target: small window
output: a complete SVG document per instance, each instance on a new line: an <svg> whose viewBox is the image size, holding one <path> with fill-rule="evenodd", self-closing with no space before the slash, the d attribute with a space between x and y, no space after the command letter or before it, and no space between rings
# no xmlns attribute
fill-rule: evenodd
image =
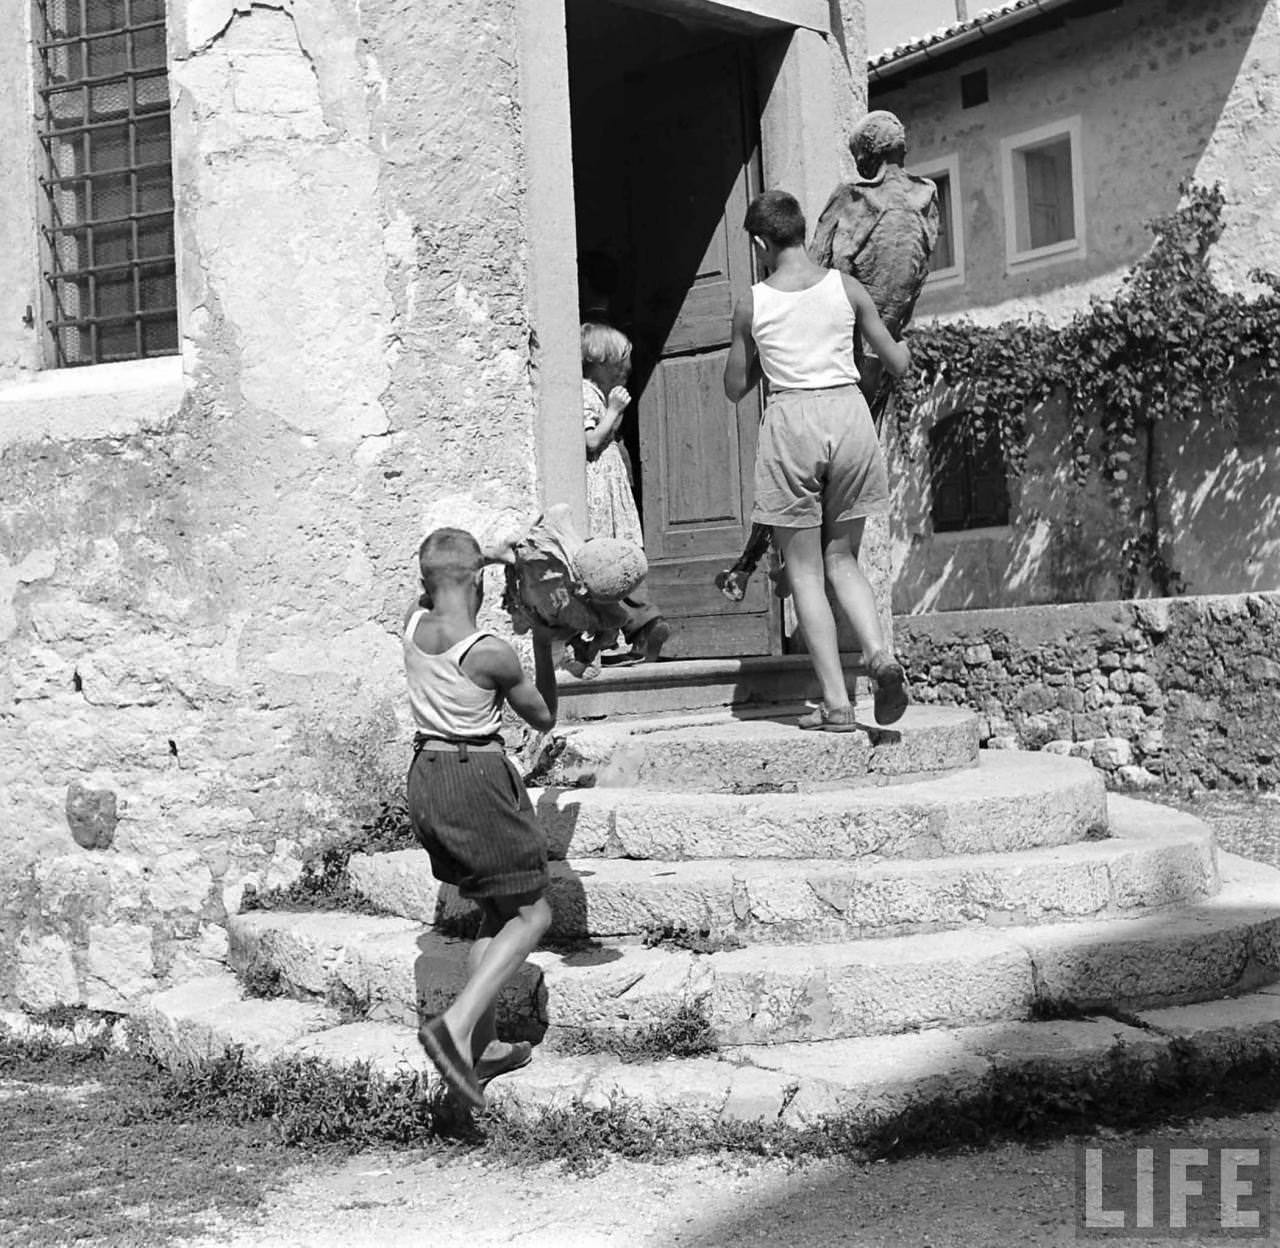
<svg viewBox="0 0 1280 1248"><path fill-rule="evenodd" d="M961 75L960 81L962 109L972 108L988 102L988 80L986 68Z"/></svg>
<svg viewBox="0 0 1280 1248"><path fill-rule="evenodd" d="M959 210L959 186L958 157L951 157L911 169L912 174L930 179L936 185L939 213L939 233L930 259L928 281L930 285L962 282L964 278L964 252L961 214Z"/></svg>
<svg viewBox="0 0 1280 1248"><path fill-rule="evenodd" d="M85 365L178 353L172 169L164 0L36 0L39 62L39 132L44 171L41 182L46 198L43 262L53 356L57 367Z"/></svg>
<svg viewBox="0 0 1280 1248"><path fill-rule="evenodd" d="M961 411L936 424L929 436L933 528L936 533L1008 525L1010 511L1007 472L995 421Z"/></svg>
<svg viewBox="0 0 1280 1248"><path fill-rule="evenodd" d="M1083 253L1083 190L1079 153L1079 121L1075 120L1007 139L1002 143L1004 168L1007 250L1009 263Z"/></svg>

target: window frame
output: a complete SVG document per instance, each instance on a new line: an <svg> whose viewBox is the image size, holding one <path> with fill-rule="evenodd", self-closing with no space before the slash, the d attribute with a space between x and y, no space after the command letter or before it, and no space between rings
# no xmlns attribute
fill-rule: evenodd
<svg viewBox="0 0 1280 1248"><path fill-rule="evenodd" d="M993 431L988 434L1001 470L1002 506L995 514L979 513L975 507L975 484L984 478L978 471L977 442L972 422L994 420L989 414L978 415L966 408L957 408L935 422L927 434L927 448L929 491L929 525L932 536L945 536L1006 529L1010 526L1014 512L1013 492L1009 486L1010 474L1008 462ZM940 479L960 488L963 498L963 517L960 523L945 523L940 528L937 512ZM941 439L948 436L953 440L946 461L938 453ZM955 470L949 478L939 469L953 465Z"/></svg>
<svg viewBox="0 0 1280 1248"><path fill-rule="evenodd" d="M963 214L957 210L961 198L960 191L959 158L958 151L913 166L907 171L913 175L933 179L938 174L945 174L949 180L951 199L951 237L953 264L944 269L931 270L925 278L925 289L963 285L966 269L963 221Z"/></svg>
<svg viewBox="0 0 1280 1248"><path fill-rule="evenodd" d="M1001 138L1000 146L1001 172L1005 223L1006 265L1009 270L1022 269L1082 258L1087 254L1081 117L1076 115ZM1018 246L1017 229L1019 215L1018 186L1014 163L1016 155L1025 150L1043 146L1062 138L1068 138L1071 164L1072 196L1074 236L1048 245L1020 250Z"/></svg>
<svg viewBox="0 0 1280 1248"><path fill-rule="evenodd" d="M75 90L88 91L120 81L129 93L123 121L92 121L86 97L84 121L70 129L80 135L115 125L125 126L129 153L127 164L60 175L55 166L52 146L58 135L48 99L59 90L50 75L50 48L77 45L82 53L93 40L114 37L117 31L83 31L76 35L57 35L45 11L54 0L33 0L29 3L31 86L36 207L36 269L38 280L41 371L70 372L183 356L183 336L178 254L177 187L173 141L173 89L168 39L172 16L167 0L159 0L160 18L135 16L132 1L127 5L127 22L119 30L128 43L124 70L90 76L86 63L80 65L81 79L71 81ZM128 212L120 220L87 218L82 222L62 221L54 201L56 185L81 182L92 188L95 179L124 178L129 188ZM116 276L125 271L132 286L132 313L103 313L95 303L86 316L68 317L61 301L58 282L75 282L77 274L84 274L93 290L99 270ZM55 235L80 230L92 239L95 231L119 230L128 222L130 259L101 264L92 263L64 272L62 260L55 254ZM166 120L169 205L167 210L144 210L141 205L141 179L167 166L165 161L138 160L138 126L162 115ZM146 325L173 323L173 347L104 359L99 337L102 325L131 322L135 343L143 346ZM159 28L163 33L163 67L149 67L135 63L134 31ZM140 245L140 220L168 215L170 242L168 253L147 255ZM164 79L166 102L163 112L141 112L135 92L138 80ZM173 300L171 307L146 308L139 299L142 281L166 277L172 282ZM58 335L76 324L92 345L80 358L68 358Z"/></svg>

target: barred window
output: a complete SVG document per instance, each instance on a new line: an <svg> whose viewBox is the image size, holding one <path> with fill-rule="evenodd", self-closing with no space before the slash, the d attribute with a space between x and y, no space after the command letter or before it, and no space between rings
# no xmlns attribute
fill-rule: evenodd
<svg viewBox="0 0 1280 1248"><path fill-rule="evenodd" d="M45 279L49 290L48 319L56 365L65 367L166 355L178 352L173 201L164 0L37 0L40 83L39 139L43 150L47 215L43 226Z"/></svg>

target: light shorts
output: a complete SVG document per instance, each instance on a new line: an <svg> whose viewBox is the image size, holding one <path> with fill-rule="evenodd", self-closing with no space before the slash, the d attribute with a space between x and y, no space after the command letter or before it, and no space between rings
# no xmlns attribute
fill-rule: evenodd
<svg viewBox="0 0 1280 1248"><path fill-rule="evenodd" d="M887 511L889 500L888 479L878 437L861 389L853 385L816 390L788 390L775 393L768 402L760 432L754 476L755 498L751 519L755 523L786 528L814 528Z"/></svg>

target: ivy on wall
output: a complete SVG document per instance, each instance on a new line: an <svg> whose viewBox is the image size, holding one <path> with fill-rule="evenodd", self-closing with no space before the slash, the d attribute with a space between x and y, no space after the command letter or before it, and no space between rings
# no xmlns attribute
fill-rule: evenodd
<svg viewBox="0 0 1280 1248"><path fill-rule="evenodd" d="M1055 395L1065 396L1074 477L1081 485L1099 471L1125 530L1122 590L1129 597L1145 572L1159 594L1178 594L1186 588L1169 558L1161 430L1170 422L1205 416L1232 428L1251 388L1280 381L1280 276L1256 270L1251 276L1263 293L1251 296L1224 290L1212 277L1208 255L1224 231L1222 187L1184 184L1178 210L1149 224L1155 243L1127 274L1115 296L1094 299L1066 325L1056 329L1040 318L983 327L966 321L920 326L908 331L914 368L899 384L896 408L900 437L906 438L919 405L938 383L955 390L962 406L998 438L1009 469L1017 474L1025 465L1029 412Z"/></svg>

